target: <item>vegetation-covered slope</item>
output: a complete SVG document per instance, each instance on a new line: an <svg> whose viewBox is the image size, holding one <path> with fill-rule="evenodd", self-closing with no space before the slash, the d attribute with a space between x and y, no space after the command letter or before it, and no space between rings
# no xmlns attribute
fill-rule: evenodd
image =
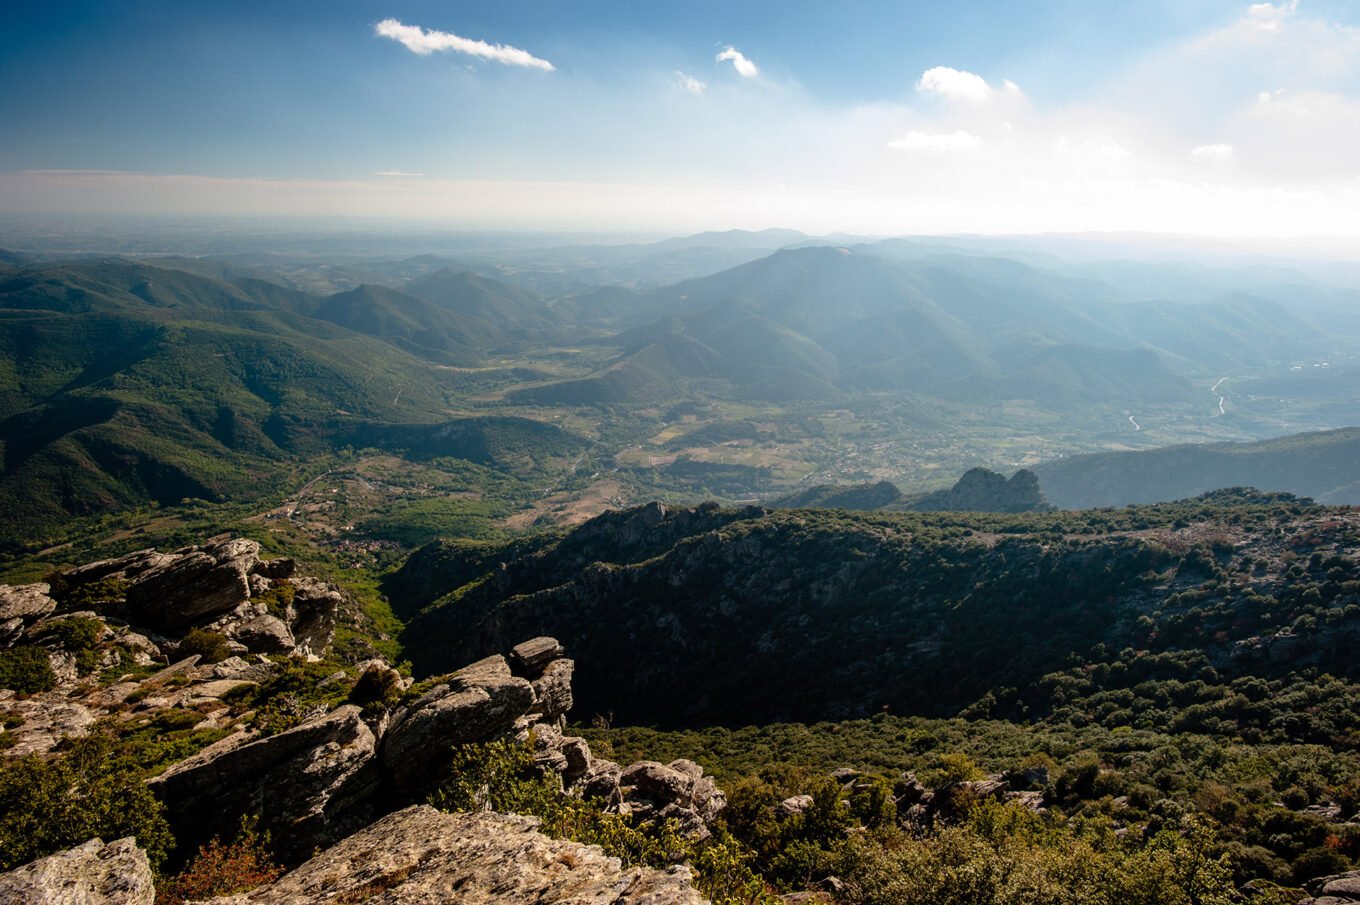
<svg viewBox="0 0 1360 905"><path fill-rule="evenodd" d="M1360 536L1356 513L1245 493L1156 507L1065 515L845 514L835 512L649 508L605 515L540 550L513 550L476 580L453 554L446 593L411 620L405 643L418 668L429 672L497 647L505 638L543 633L560 637L581 660L577 700L584 713L613 711L621 721L686 725L843 717L879 711L948 716L962 711L1011 717L1067 718L1109 696L1116 724L1148 725L1169 702L1136 705L1138 684L1154 677L1193 683L1179 692L1207 704L1196 720L1238 720L1242 731L1310 739L1348 730L1353 720L1341 705L1284 728L1233 701L1229 683L1244 676L1282 676L1309 668L1353 674L1350 645L1360 629L1360 588L1348 550ZM489 564L498 558L481 549L477 562ZM1066 689L1073 680L1084 689L1074 697Z"/></svg>

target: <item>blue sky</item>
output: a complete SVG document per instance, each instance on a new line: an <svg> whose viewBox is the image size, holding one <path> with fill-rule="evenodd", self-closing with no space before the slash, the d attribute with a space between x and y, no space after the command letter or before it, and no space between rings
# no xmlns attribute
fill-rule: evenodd
<svg viewBox="0 0 1360 905"><path fill-rule="evenodd" d="M1354 2L969 3L505 2L18 4L0 31L0 206L12 213L299 215L404 218L463 226L658 229L787 225L813 230L1022 232L1057 229L1181 229L1215 234L1360 235L1360 28Z"/></svg>

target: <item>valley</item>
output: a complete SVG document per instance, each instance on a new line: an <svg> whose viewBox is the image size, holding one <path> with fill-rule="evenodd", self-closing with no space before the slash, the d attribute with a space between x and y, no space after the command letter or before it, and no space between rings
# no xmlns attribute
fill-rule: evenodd
<svg viewBox="0 0 1360 905"><path fill-rule="evenodd" d="M781 894L858 905L913 897L953 905L950 875L1003 870L1081 886L1086 901L1228 902L1250 887L1264 905L1290 905L1356 865L1356 676L1360 322L1348 317L1356 290L1296 271L1261 277L1225 266L1206 282L1165 263L1005 258L980 242L823 240L784 232L711 234L623 246L567 245L400 255L328 251L112 257L28 250L0 269L0 627L0 798L10 816L74 806L81 823L45 818L37 836L0 816L0 856L8 866L76 844L83 833L132 835L162 896L209 882L215 838L263 896L285 896L354 856L403 864L392 883L412 895L501 840L579 860L578 843L601 845L635 878L723 905L773 905ZM543 821L521 837L475 824L485 804ZM415 857L384 831L410 827L457 856ZM276 843L230 823L253 813ZM534 871L475 883L541 883ZM1129 285L1154 285L1176 299L1145 298ZM902 867L901 858L941 865L933 875ZM606 863L590 882L619 882Z"/></svg>

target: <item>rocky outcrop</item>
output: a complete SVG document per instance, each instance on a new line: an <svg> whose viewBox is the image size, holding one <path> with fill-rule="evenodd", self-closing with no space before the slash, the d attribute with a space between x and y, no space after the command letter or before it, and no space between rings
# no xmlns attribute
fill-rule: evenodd
<svg viewBox="0 0 1360 905"><path fill-rule="evenodd" d="M180 839L206 840L215 835L230 837L244 814L259 814L263 826L276 830L274 840L282 857L293 861L363 825L373 816L379 777L375 760L377 740L358 707L349 704L280 734L264 737L247 730L230 735L147 782L166 806L167 816Z"/></svg>
<svg viewBox="0 0 1360 905"><path fill-rule="evenodd" d="M683 832L697 839L708 835L708 824L725 805L725 798L698 765L685 761L637 764L627 769L594 757L584 739L562 734L564 712L570 707L572 664L554 638L538 638L517 646L510 656L520 674L501 655L485 658L435 682L432 687L388 713L382 706L345 705L271 737L244 730L224 738L149 781L181 843L231 835L244 814L258 814L284 859L294 863L318 847L332 844L386 811L426 799L446 775L453 747L514 737L530 745L541 771L559 777L565 793L600 798L606 808L646 820L677 820ZM240 659L205 668L187 662L162 672L191 671L199 680L173 690L192 702L196 690L221 695L258 677L256 666ZM374 662L365 671L377 674L388 667Z"/></svg>
<svg viewBox="0 0 1360 905"><path fill-rule="evenodd" d="M72 849L37 860L0 876L0 902L30 905L153 905L155 894L152 872L146 855L130 837L107 844L96 838Z"/></svg>
<svg viewBox="0 0 1360 905"><path fill-rule="evenodd" d="M413 702L394 713L381 750L382 763L398 793L408 795L429 785L445 765L451 745L483 741L512 734L519 719L531 711L535 698L532 685L528 680L513 675L504 657L497 655L480 661L460 670Z"/></svg>
<svg viewBox="0 0 1360 905"><path fill-rule="evenodd" d="M692 838L703 839L709 835L708 825L726 805L726 796L703 771L699 765L680 758L666 765L650 761L637 762L621 772L618 780L624 804L622 810L643 821L677 821L681 833Z"/></svg>
<svg viewBox="0 0 1360 905"><path fill-rule="evenodd" d="M770 504L775 508L803 508L836 509L867 511L891 506L903 499L903 492L892 482L886 480L853 485L841 485L829 484L817 485L781 498Z"/></svg>
<svg viewBox="0 0 1360 905"><path fill-rule="evenodd" d="M964 511L1010 513L1051 511L1054 507L1045 500L1035 473L1025 469L1017 470L1009 480L1002 475L984 468L973 468L966 472L951 489L929 494L902 507L914 511Z"/></svg>
<svg viewBox="0 0 1360 905"><path fill-rule="evenodd" d="M115 628L121 633L120 645L155 659L162 658L162 646L173 655L188 630L199 628L224 635L235 652L319 657L329 648L344 598L338 587L318 579L295 575L296 565L292 559L261 560L259 543L245 539L227 539L164 553L149 549L71 569L54 576L52 583L0 587L0 648L29 642L47 619L77 616L101 619L106 634ZM63 665L54 658L54 670Z"/></svg>
<svg viewBox="0 0 1360 905"><path fill-rule="evenodd" d="M1350 903L1360 902L1360 871L1352 871L1346 873L1322 877L1309 881L1305 887L1312 897L1301 900L1300 905L1346 905Z"/></svg>
<svg viewBox="0 0 1360 905"><path fill-rule="evenodd" d="M705 901L693 887L688 869L623 868L617 859L604 855L598 847L551 839L538 832L534 819L486 812L447 814L426 806L413 806L384 818L316 856L272 884L249 893L214 900L214 905L284 905L370 901L394 905L456 901L465 905L543 902L571 905L700 905Z"/></svg>

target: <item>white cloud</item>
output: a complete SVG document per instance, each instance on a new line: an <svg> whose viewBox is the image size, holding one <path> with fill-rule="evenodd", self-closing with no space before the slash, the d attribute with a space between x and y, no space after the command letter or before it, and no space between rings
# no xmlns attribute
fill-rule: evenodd
<svg viewBox="0 0 1360 905"><path fill-rule="evenodd" d="M677 70L674 74L675 76L675 84L684 90L695 95L702 95L705 91L708 85L703 81L682 71Z"/></svg>
<svg viewBox="0 0 1360 905"><path fill-rule="evenodd" d="M1197 146L1190 151L1190 158L1205 161L1216 164L1226 163L1232 159L1234 149L1232 145L1220 143Z"/></svg>
<svg viewBox="0 0 1360 905"><path fill-rule="evenodd" d="M383 177L424 177L425 173L419 173L391 170L386 171L379 171L374 174Z"/></svg>
<svg viewBox="0 0 1360 905"><path fill-rule="evenodd" d="M888 143L888 147L896 150L949 152L974 150L985 144L984 139L972 133L962 130L950 132L935 132L914 130L907 133L902 137Z"/></svg>
<svg viewBox="0 0 1360 905"><path fill-rule="evenodd" d="M1249 22L1259 29L1269 31L1275 31L1279 29L1281 21L1291 16L1296 12L1299 5L1299 0L1288 0L1277 5L1269 2L1255 3L1248 7L1247 18Z"/></svg>
<svg viewBox="0 0 1360 905"><path fill-rule="evenodd" d="M495 44L436 30L427 30L419 26L407 25L395 19L389 18L377 23L373 29L376 35L397 41L414 53L424 56L439 51L452 51L508 65L552 71L556 68L549 62L534 56L526 51L512 46Z"/></svg>
<svg viewBox="0 0 1360 905"><path fill-rule="evenodd" d="M951 100L958 100L973 104L983 104L999 93L1017 96L1021 94L1019 87L1013 82L1006 79L1000 92L990 86L982 77L970 72L959 70L944 66L938 66L927 70L922 74L915 87L918 92L936 94Z"/></svg>
<svg viewBox="0 0 1360 905"><path fill-rule="evenodd" d="M759 69L752 61L734 47L729 45L715 57L718 62L730 61L739 75L745 78L754 78L759 75Z"/></svg>

